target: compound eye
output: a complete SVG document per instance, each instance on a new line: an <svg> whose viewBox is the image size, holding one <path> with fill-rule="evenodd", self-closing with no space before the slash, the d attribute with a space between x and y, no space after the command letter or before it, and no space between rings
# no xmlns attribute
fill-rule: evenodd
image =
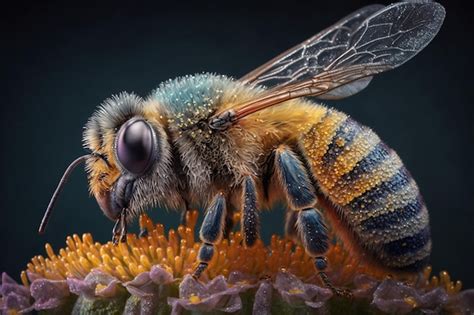
<svg viewBox="0 0 474 315"><path fill-rule="evenodd" d="M139 175L145 172L151 165L153 161L153 156L155 149L155 145L152 128L144 120L136 120L125 124L119 131L116 146L116 151L117 157L122 167L132 174Z"/></svg>

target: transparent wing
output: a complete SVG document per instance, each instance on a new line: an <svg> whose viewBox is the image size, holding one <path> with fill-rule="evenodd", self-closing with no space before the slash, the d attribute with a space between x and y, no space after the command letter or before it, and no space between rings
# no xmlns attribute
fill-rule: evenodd
<svg viewBox="0 0 474 315"><path fill-rule="evenodd" d="M216 129L225 129L230 124L250 114L263 109L297 97L312 96L339 98L351 95L361 90L370 82L370 78L374 75L397 67L409 60L425 47L434 37L441 27L445 14L444 8L438 3L426 1L409 1L392 4L374 13L363 22L349 35L346 48L342 50L336 49L338 54L331 54L331 58L326 58L323 66L319 64L313 67L312 63L302 62L290 52L285 58L276 60L273 64L280 64L276 69L271 65L260 71L258 75L247 76L245 82L260 83L276 80L279 84L265 91L261 95L250 101L240 104L236 104L229 110L215 115L210 122L212 127ZM313 55L308 55L302 59L310 60Z"/></svg>
<svg viewBox="0 0 474 315"><path fill-rule="evenodd" d="M242 82L255 85L262 85L269 87L280 85L284 85L299 80L303 80L316 75L319 73L336 58L346 51L347 51L350 38L365 20L370 16L385 7L382 5L374 4L360 9L347 16L328 28L322 31L314 36L284 52L246 75L239 80Z"/></svg>
<svg viewBox="0 0 474 315"><path fill-rule="evenodd" d="M386 7L375 5L365 7L355 12L319 34L296 46L240 79L249 84L262 85L269 87L283 86L311 79L325 71L341 67L362 64L385 64L392 68L400 65L408 60L425 47L438 31L443 21L445 13L443 7L437 3L426 1L410 1L392 4ZM341 98L355 94L367 86L372 78L365 79L335 90L328 94L321 94L319 98Z"/></svg>

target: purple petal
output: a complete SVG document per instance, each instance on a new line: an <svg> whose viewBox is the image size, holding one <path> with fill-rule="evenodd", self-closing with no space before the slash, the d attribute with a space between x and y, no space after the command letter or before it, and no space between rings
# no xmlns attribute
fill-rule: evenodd
<svg viewBox="0 0 474 315"><path fill-rule="evenodd" d="M238 284L245 284L256 283L258 278L254 275L245 274L241 272L237 271L233 271L233 273L232 271L228 277L227 282L228 283L233 285Z"/></svg>
<svg viewBox="0 0 474 315"><path fill-rule="evenodd" d="M253 314L266 315L271 315L271 304L273 288L271 283L268 281L262 281L255 295L255 301L253 307Z"/></svg>
<svg viewBox="0 0 474 315"><path fill-rule="evenodd" d="M353 292L352 291L354 297L359 298L369 298L371 299L380 282L374 278L370 276L364 274L360 274L355 277L353 282L356 288Z"/></svg>
<svg viewBox="0 0 474 315"><path fill-rule="evenodd" d="M152 266L152 267L149 274L150 279L155 283L159 285L164 284L168 284L174 281L173 275L158 265L154 265L156 266Z"/></svg>
<svg viewBox="0 0 474 315"><path fill-rule="evenodd" d="M90 285L90 284L83 280L74 278L67 278L67 284L69 288L70 292L80 296L82 295L90 299L94 298L95 296L95 287Z"/></svg>
<svg viewBox="0 0 474 315"><path fill-rule="evenodd" d="M326 301L330 299L333 295L332 291L329 289L320 287L316 285L311 284L307 284L305 285L306 289L306 292L307 300L305 300L305 304L312 308L317 309L325 305Z"/></svg>
<svg viewBox="0 0 474 315"><path fill-rule="evenodd" d="M14 293L20 296L30 297L29 289L26 287L22 285L20 285L13 279L4 272L3 274L2 272L2 279L0 287L0 293L2 296L6 296L12 293Z"/></svg>
<svg viewBox="0 0 474 315"><path fill-rule="evenodd" d="M283 300L291 305L302 304L307 298L305 295L305 288L303 282L299 279L290 273L286 272L278 272L277 277L276 275L274 286L278 291Z"/></svg>
<svg viewBox="0 0 474 315"><path fill-rule="evenodd" d="M332 297L332 293L329 289L320 287L316 285L303 283L300 279L288 272L279 272L276 277L274 286L278 291L284 301L291 305L305 304L313 308L319 308L324 305L327 300Z"/></svg>
<svg viewBox="0 0 474 315"><path fill-rule="evenodd" d="M413 308L410 304L405 301L408 296L413 298L416 293L414 289L410 287L406 286L399 282L393 280L387 279L382 282L375 291L373 295L373 299L372 303L378 307L382 311L390 313L400 313L402 314L410 312Z"/></svg>
<svg viewBox="0 0 474 315"><path fill-rule="evenodd" d="M151 314L156 313L157 308L159 308L159 304L162 303L164 298L166 298L167 290L166 288L168 284L173 282L174 280L172 275L164 269L158 266L153 266L150 272L144 272L138 275L131 281L124 284L125 288L134 296L140 300L136 307L138 314Z"/></svg>
<svg viewBox="0 0 474 315"><path fill-rule="evenodd" d="M207 291L205 286L200 282L195 279L190 275L186 275L183 280L179 286L179 294L180 298L184 298L189 299L192 295L197 296L201 299L206 297L210 295Z"/></svg>
<svg viewBox="0 0 474 315"><path fill-rule="evenodd" d="M150 297L154 295L157 290L157 285L151 280L150 276L150 272L143 272L135 277L133 280L126 283L124 285L129 292L133 295L137 296L141 298Z"/></svg>
<svg viewBox="0 0 474 315"><path fill-rule="evenodd" d="M208 283L206 285L207 292L210 294L220 293L228 289L226 281L224 277L225 276L220 275L213 279Z"/></svg>
<svg viewBox="0 0 474 315"><path fill-rule="evenodd" d="M296 291L298 290L304 292L304 285L302 281L291 273L280 271L277 275L275 281L274 286L277 290L282 291L288 291L292 290Z"/></svg>
<svg viewBox="0 0 474 315"><path fill-rule="evenodd" d="M0 295L4 297L1 300L0 306L0 310L7 312L9 310L16 310L18 311L27 310L31 307L30 296L30 292L28 288L24 286L19 284L5 273L2 273L2 279L0 287Z"/></svg>
<svg viewBox="0 0 474 315"><path fill-rule="evenodd" d="M14 292L12 292L8 295L3 297L2 302L0 306L0 310L8 311L9 310L18 310L18 311L27 309L31 306L30 299L31 298L20 295Z"/></svg>
<svg viewBox="0 0 474 315"><path fill-rule="evenodd" d="M38 279L31 284L30 288L31 294L35 301L34 306L35 310L42 310L53 309L61 305L64 299L70 295L67 284L65 280L58 280Z"/></svg>
<svg viewBox="0 0 474 315"><path fill-rule="evenodd" d="M236 312L242 308L242 302L238 293L239 293L242 288L238 286L228 287L226 282L223 276L219 276L215 278L210 282L205 285L195 279L191 276L187 274L181 283L179 289L180 295L180 299L172 298L168 298L168 304L172 306L172 314L179 314L184 309L192 311L208 312L218 310L225 312Z"/></svg>
<svg viewBox="0 0 474 315"><path fill-rule="evenodd" d="M413 301L416 307L420 309L424 313L429 313L436 314L440 312L444 306L448 303L449 297L446 291L441 288L436 288L425 293L422 289L417 289L406 285L402 283L391 280L384 280L374 293L374 298L373 303L382 310L401 313L411 311L413 308Z"/></svg>
<svg viewBox="0 0 474 315"><path fill-rule="evenodd" d="M461 292L449 298L449 304L454 306L455 307L463 314L470 314L474 313L474 289L470 289Z"/></svg>
<svg viewBox="0 0 474 315"><path fill-rule="evenodd" d="M119 288L120 281L114 277L104 272L99 269L94 269L86 276L85 280L94 284L95 286L95 292L96 296L103 297L112 297L116 295ZM98 284L104 286L103 288L97 288Z"/></svg>
<svg viewBox="0 0 474 315"><path fill-rule="evenodd" d="M419 296L417 301L419 304L419 308L425 313L439 313L443 306L447 304L449 296L446 291L442 288L439 287L425 293L421 292Z"/></svg>
<svg viewBox="0 0 474 315"><path fill-rule="evenodd" d="M86 297L91 299L95 297L112 297L116 295L119 288L120 282L115 278L109 275L98 269L94 269L88 274L84 280L73 278L67 278L67 283L71 292L77 295L82 295Z"/></svg>

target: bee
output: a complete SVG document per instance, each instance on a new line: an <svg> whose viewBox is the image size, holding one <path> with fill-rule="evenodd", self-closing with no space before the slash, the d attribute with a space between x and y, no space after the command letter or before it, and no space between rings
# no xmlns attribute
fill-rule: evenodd
<svg viewBox="0 0 474 315"><path fill-rule="evenodd" d="M364 7L344 18L332 26L278 56L237 80L226 76L206 73L186 76L164 82L145 98L126 92L111 97L102 103L86 124L83 138L84 146L92 152L73 161L64 174L44 215L39 231L43 233L59 193L72 170L85 161L90 188L104 214L115 222L112 242L126 241L127 224L133 217L151 207L169 208L183 211L198 206L206 209L199 235L202 242L193 276L199 278L213 256L216 244L232 230L232 218L235 211L241 211L241 229L244 246L253 246L259 237L259 210L270 207L276 202L283 202L287 208L285 231L288 236L297 239L314 260L315 270L325 285L338 294L344 294L343 290L333 286L327 275L328 225L349 246L354 254L380 268L400 273L417 271L427 263L431 249L431 243L428 212L417 185L395 151L391 149L369 128L360 124L342 112L324 106L306 98L339 99L353 95L367 87L374 75L396 68L412 58L434 38L443 23L445 10L439 3L425 1L408 1L385 6L373 5Z"/></svg>

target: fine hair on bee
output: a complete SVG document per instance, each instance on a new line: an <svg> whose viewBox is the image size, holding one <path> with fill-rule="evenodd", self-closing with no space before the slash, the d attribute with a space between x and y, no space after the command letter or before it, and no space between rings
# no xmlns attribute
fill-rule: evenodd
<svg viewBox="0 0 474 315"><path fill-rule="evenodd" d="M388 5L370 5L360 9L307 40L283 53L237 80L221 75L206 73L185 76L162 83L145 98L124 92L105 100L86 123L83 138L84 147L92 153L77 159L69 166L53 196L41 223L40 232L44 231L57 197L70 173L80 162L85 162L90 191L107 217L115 222L112 239L114 243L125 241L129 220L152 207L177 209L184 213L195 206L206 209L199 235L202 242L193 276L199 278L214 255L215 246L231 231L234 211L241 211L241 229L244 246L253 246L259 238L259 211L282 201L287 209L285 229L287 236L299 242L314 260L315 272L324 284L339 295L350 295L349 291L334 286L325 271L330 263L325 256L329 246L328 227L356 255L374 267L401 274L416 272L428 262L431 246L428 212L416 183L394 150L390 149L374 132L340 111L328 108L306 98L339 99L351 96L368 87L375 75L398 67L416 55L435 37L443 22L445 14L444 8L436 2L416 0Z"/></svg>

